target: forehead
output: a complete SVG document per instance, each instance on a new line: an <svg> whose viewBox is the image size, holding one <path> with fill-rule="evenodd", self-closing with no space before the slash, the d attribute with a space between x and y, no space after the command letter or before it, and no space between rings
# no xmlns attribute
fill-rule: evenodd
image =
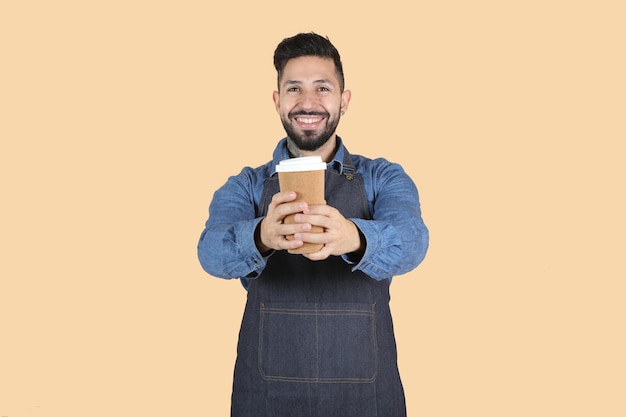
<svg viewBox="0 0 626 417"><path fill-rule="evenodd" d="M324 58L313 56L305 56L290 59L286 64L283 70L281 84L288 82L313 82L321 80L327 80L335 84L339 84L334 61L330 58Z"/></svg>

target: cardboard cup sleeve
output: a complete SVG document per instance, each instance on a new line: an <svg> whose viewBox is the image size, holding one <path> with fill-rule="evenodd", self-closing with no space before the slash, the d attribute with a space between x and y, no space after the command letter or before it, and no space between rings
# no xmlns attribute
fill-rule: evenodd
<svg viewBox="0 0 626 417"><path fill-rule="evenodd" d="M321 157L300 157L282 161L277 167L280 189L282 191L295 191L297 196L295 201L301 202L305 202L310 205L320 204L324 204L324 185L326 164L322 162ZM302 247L293 250L289 250L289 253L296 254L311 253L319 251L323 246L323 244L304 243ZM294 219L295 215L291 215L284 218L284 223L289 224L294 223ZM323 228L314 225L310 231L314 233L319 233L323 232ZM287 235L287 239L293 239L293 235Z"/></svg>

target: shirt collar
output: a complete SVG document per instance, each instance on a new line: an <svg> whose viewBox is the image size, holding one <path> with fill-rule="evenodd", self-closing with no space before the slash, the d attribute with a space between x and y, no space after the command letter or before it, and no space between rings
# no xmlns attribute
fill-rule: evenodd
<svg viewBox="0 0 626 417"><path fill-rule="evenodd" d="M337 150L331 161L327 164L327 168L336 171L341 174L343 173L343 160L346 152L342 140L339 136L336 136L337 144ZM273 159L271 163L271 171L273 176L276 172L276 167L281 160L289 159L290 155L287 146L287 139L285 136L278 144L273 154Z"/></svg>

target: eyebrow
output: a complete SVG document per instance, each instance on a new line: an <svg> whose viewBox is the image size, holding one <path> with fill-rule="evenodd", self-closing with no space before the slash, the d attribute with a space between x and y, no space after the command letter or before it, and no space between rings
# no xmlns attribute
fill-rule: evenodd
<svg viewBox="0 0 626 417"><path fill-rule="evenodd" d="M284 84L287 85L292 85L303 84L303 82L298 80L286 80ZM327 79L319 79L313 81L313 84L325 83L326 84L332 84L331 80Z"/></svg>

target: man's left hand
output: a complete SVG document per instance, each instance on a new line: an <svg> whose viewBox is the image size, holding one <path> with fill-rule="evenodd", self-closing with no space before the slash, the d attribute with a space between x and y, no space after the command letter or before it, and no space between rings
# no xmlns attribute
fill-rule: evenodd
<svg viewBox="0 0 626 417"><path fill-rule="evenodd" d="M353 222L343 216L336 208L326 205L311 205L302 213L296 214L295 219L296 223L306 223L323 228L323 233L297 233L294 237L304 242L325 244L320 251L302 255L309 259L314 260L323 260L332 255L339 256L348 253L358 252L364 250L365 244L357 227Z"/></svg>

